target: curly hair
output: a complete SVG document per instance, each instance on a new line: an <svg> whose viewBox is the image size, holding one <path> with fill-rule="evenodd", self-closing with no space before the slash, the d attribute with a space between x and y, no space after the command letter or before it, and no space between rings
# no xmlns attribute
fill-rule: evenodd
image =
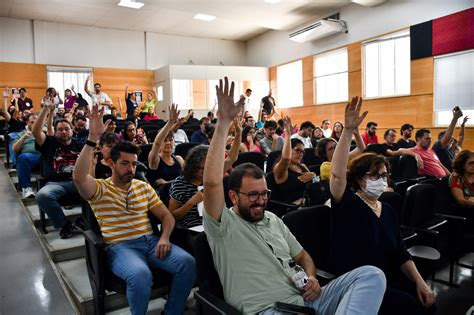
<svg viewBox="0 0 474 315"><path fill-rule="evenodd" d="M127 121L123 127L122 136L123 134L123 139L127 141L131 141L134 140L130 138L127 133L128 126L133 125L136 129L135 123L131 121Z"/></svg>
<svg viewBox="0 0 474 315"><path fill-rule="evenodd" d="M349 163L347 175L347 181L352 187L356 189L360 189L359 180L363 178L367 173L377 172L379 168L385 165L388 173L390 172L390 164L384 156L373 153L365 153L355 158Z"/></svg>
<svg viewBox="0 0 474 315"><path fill-rule="evenodd" d="M198 172L202 162L206 160L207 155L209 146L205 145L200 145L191 149L187 155L182 173L186 181L190 182L196 177L196 173Z"/></svg>
<svg viewBox="0 0 474 315"><path fill-rule="evenodd" d="M464 171L464 166L467 161L470 157L474 155L474 152L469 150L463 150L457 154L454 158L452 162L452 166L454 171L461 177L464 176L465 170Z"/></svg>

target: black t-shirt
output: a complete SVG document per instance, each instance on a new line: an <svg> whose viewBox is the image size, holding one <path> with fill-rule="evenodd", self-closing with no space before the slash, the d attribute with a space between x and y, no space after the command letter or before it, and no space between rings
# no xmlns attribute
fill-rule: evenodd
<svg viewBox="0 0 474 315"><path fill-rule="evenodd" d="M24 100L20 98L18 98L18 105L19 111L23 112L25 110L31 110L33 107L33 102L30 98L26 97ZM12 100L11 105L14 105L14 101L13 102Z"/></svg>
<svg viewBox="0 0 474 315"><path fill-rule="evenodd" d="M393 275L399 274L399 267L411 258L401 238L399 222L395 211L388 203L382 203L382 211L380 217L376 216L372 209L365 204L351 189L347 188L340 202L336 203L333 198L331 205L331 252L330 257L334 274L340 275L355 268L366 265L373 265L383 270L388 280L393 280Z"/></svg>
<svg viewBox="0 0 474 315"><path fill-rule="evenodd" d="M264 96L261 101L263 102L263 108L267 114L271 114L273 112L274 108L275 101L273 97L268 96Z"/></svg>
<svg viewBox="0 0 474 315"><path fill-rule="evenodd" d="M96 165L95 170L95 178L98 179L106 179L112 176L112 171L110 167L101 163L101 161L99 160Z"/></svg>
<svg viewBox="0 0 474 315"><path fill-rule="evenodd" d="M416 146L416 142L412 140L408 140L408 142L402 139L399 139L397 143L398 147L401 148L407 148L405 149L411 148Z"/></svg>
<svg viewBox="0 0 474 315"><path fill-rule="evenodd" d="M395 143L391 145L389 145L385 143L382 144L383 151L383 155L387 156L386 151L389 150L393 151L397 151L399 150L399 146Z"/></svg>
<svg viewBox="0 0 474 315"><path fill-rule="evenodd" d="M89 131L85 129L77 133L76 132L74 129L73 134L73 139L75 139L81 146L82 147L84 146L87 140L89 133Z"/></svg>
<svg viewBox="0 0 474 315"><path fill-rule="evenodd" d="M46 136L46 141L40 146L37 142L35 145L35 149L41 153L42 161L42 174L46 179L54 181L60 181L71 180L75 164L81 150L81 147L77 141L72 139L70 145L62 145L54 136Z"/></svg>
<svg viewBox="0 0 474 315"><path fill-rule="evenodd" d="M432 148L435 152L442 164L451 172L452 172L452 160L454 159L455 153L449 148L442 148L441 144L442 143L438 140L433 146Z"/></svg>

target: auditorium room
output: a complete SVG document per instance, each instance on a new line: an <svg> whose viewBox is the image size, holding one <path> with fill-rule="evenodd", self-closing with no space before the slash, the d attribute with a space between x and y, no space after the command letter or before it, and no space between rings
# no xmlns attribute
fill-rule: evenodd
<svg viewBox="0 0 474 315"><path fill-rule="evenodd" d="M64 315L227 314L474 315L474 1L468 0L0 0L0 207L0 314Z"/></svg>

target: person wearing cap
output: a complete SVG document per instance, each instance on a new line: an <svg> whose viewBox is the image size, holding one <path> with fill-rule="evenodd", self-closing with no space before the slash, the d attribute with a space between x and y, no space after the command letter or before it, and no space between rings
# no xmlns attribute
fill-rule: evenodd
<svg viewBox="0 0 474 315"><path fill-rule="evenodd" d="M367 123L365 131L361 133L361 136L363 140L365 145L367 146L370 144L377 144L379 143L378 138L376 134L376 132L378 124L376 122L372 122L372 121Z"/></svg>

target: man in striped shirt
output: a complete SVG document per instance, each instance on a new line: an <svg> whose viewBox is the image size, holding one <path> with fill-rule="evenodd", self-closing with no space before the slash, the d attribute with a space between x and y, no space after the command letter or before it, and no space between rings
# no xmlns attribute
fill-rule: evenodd
<svg viewBox="0 0 474 315"><path fill-rule="evenodd" d="M103 111L99 112L96 104L90 116L90 125L88 141L81 152L74 169L73 178L79 192L84 199L88 200L100 226L104 239L108 245L107 250L107 258L110 269L119 277L125 280L127 284L127 297L132 314L146 314L152 285L152 274L148 266L165 270L173 274L173 279L169 297L165 306L165 314L183 314L186 300L195 281L195 259L185 251L169 242L169 238L175 223L173 216L157 196L153 188L147 183L134 179L139 151L138 147L130 143L120 143L113 147L110 154L110 166L112 170L112 176L107 179L95 179L89 174L89 170L94 147L109 122L103 123ZM150 210L162 223L162 232L160 237L153 235L151 225L147 215Z"/></svg>

